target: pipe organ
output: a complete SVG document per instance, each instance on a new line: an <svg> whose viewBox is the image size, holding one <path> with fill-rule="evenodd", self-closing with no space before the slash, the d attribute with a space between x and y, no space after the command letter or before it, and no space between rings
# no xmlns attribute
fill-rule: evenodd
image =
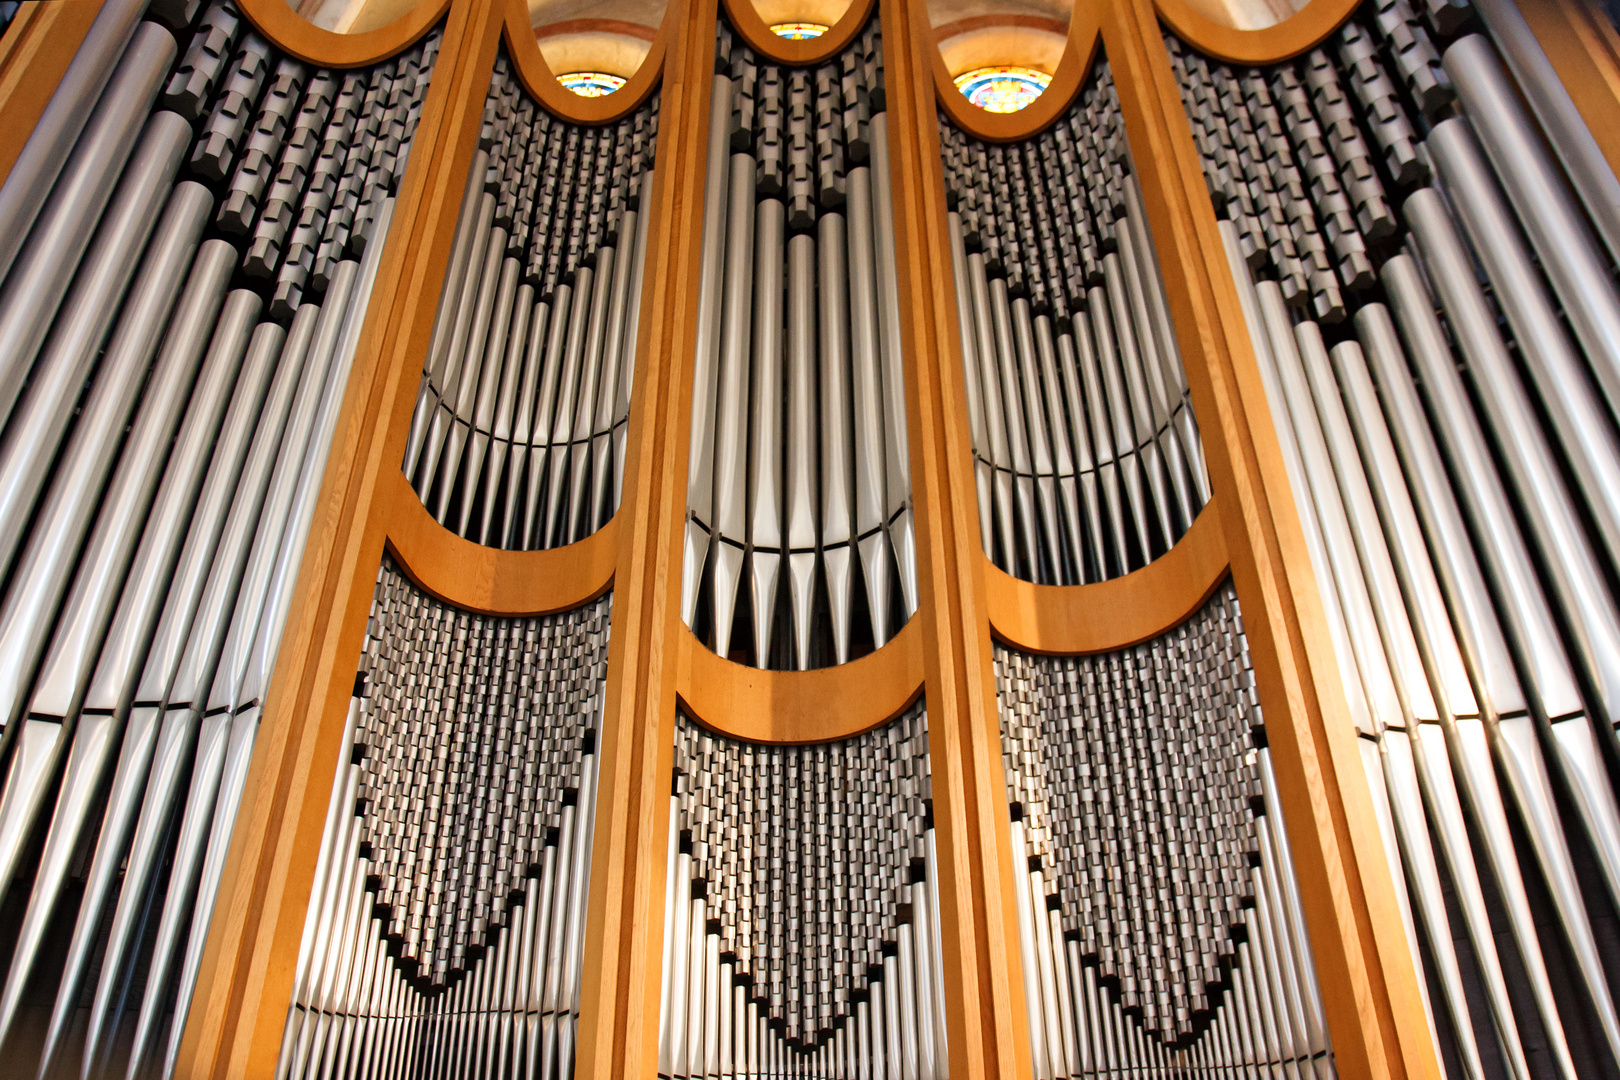
<svg viewBox="0 0 1620 1080"><path fill-rule="evenodd" d="M56 1078L894 1080L1186 1077L1525 1080L1620 1075L1620 178L1620 30L1579 0L1095 0L1052 26L1006 0L956 22L944 0L854 0L842 14L741 0L672 0L664 14L610 0L566 26L516 0L332 0L320 9L284 0L0 2L0 889L0 1072ZM1018 113L984 112L957 91L952 56L1022 68L1064 38L1048 88ZM641 63L577 97L549 66L606 42Z"/></svg>
<svg viewBox="0 0 1620 1080"><path fill-rule="evenodd" d="M551 119L518 87L503 54L491 83L478 152L474 159L403 465L435 519L462 536L496 547L522 550L568 544L597 530L619 505L652 179L652 148L657 119L657 98L612 126L592 129Z"/></svg>
<svg viewBox="0 0 1620 1080"><path fill-rule="evenodd" d="M1601 1060L1620 1060L1620 1029L1610 980L1620 958L1602 937L1620 884L1620 820L1608 771L1615 746L1612 669L1620 656L1615 592L1615 501L1620 492L1613 343L1597 329L1620 314L1604 191L1556 163L1577 161L1585 146L1543 118L1571 105L1525 61L1527 27L1512 5L1483 3L1470 23L1397 0L1370 5L1301 60L1269 69L1230 68L1169 42L1266 387L1322 594L1412 943L1429 978L1434 1029L1451 1034L1445 1058L1461 1076L1489 1075L1487 1061L1502 1061L1509 1074L1590 1075Z"/></svg>
<svg viewBox="0 0 1620 1080"><path fill-rule="evenodd" d="M955 287L983 548L1008 573L1045 584L1080 584L1120 576L1160 556L1183 535L1210 495L1200 439L1109 71L1103 61L1069 113L1043 134L1015 145L986 144L941 121Z"/></svg>
<svg viewBox="0 0 1620 1080"><path fill-rule="evenodd" d="M458 610L425 595L391 563L384 563L358 674L340 768L335 782L276 1076L423 1075L460 1065L479 1075L571 1075L596 785L596 741L602 703L611 595L563 614L536 618L493 618Z"/></svg>
<svg viewBox="0 0 1620 1080"><path fill-rule="evenodd" d="M763 60L722 21L716 47L706 181L682 593L683 619L717 654L767 668L799 670L844 662L885 643L916 609L915 529L912 517L909 458L881 33L876 15L839 55L814 68L790 68Z"/></svg>
<svg viewBox="0 0 1620 1080"><path fill-rule="evenodd" d="M1236 595L1225 585L1191 619L1162 637L1119 652L1075 658L1041 657L999 646L996 653L997 685L1018 889L1018 916L1034 1075L1042 1078L1107 1075L1149 1070L1196 1076L1283 1074L1326 1078L1336 1074Z"/></svg>
<svg viewBox="0 0 1620 1080"><path fill-rule="evenodd" d="M945 1045L926 711L920 703L892 722L854 738L812 746L760 746L709 733L683 715L678 722L671 807L658 1075L663 1077L790 1076L825 1078L949 1076Z"/></svg>

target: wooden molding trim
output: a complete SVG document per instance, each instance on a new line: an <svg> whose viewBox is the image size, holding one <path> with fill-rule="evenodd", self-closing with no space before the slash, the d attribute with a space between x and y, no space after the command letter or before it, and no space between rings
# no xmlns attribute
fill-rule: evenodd
<svg viewBox="0 0 1620 1080"><path fill-rule="evenodd" d="M1151 0L1115 0L1103 31L1155 246L1161 256L1166 289L1201 429L1260 696L1337 1066L1344 1075L1377 1080L1439 1080L1439 1067L1360 753L1277 436L1189 124Z"/></svg>
<svg viewBox="0 0 1620 1080"><path fill-rule="evenodd" d="M1154 0L1158 14L1172 31L1187 44L1209 56L1235 63L1260 65L1281 62L1312 49L1340 27L1360 4L1361 0L1312 0L1294 15L1267 28L1246 30L1221 24L1200 13L1185 0Z"/></svg>
<svg viewBox="0 0 1620 1080"><path fill-rule="evenodd" d="M4 183L100 10L101 0L79 0L70 4L56 0L29 0L22 4L4 35L0 37L0 115L6 119L0 126L0 184Z"/></svg>
<svg viewBox="0 0 1620 1080"><path fill-rule="evenodd" d="M849 738L893 720L921 695L924 683L921 622L915 615L889 643L864 657L833 667L803 671L772 671L752 668L718 657L688 630L680 634L677 691L683 710L697 722L724 735L756 743L818 743Z"/></svg>
<svg viewBox="0 0 1620 1080"><path fill-rule="evenodd" d="M1518 0L1518 7L1567 90L1612 169L1620 175L1620 125L1614 122L1620 107L1620 35L1598 4L1573 0Z"/></svg>
<svg viewBox="0 0 1620 1080"><path fill-rule="evenodd" d="M1217 502L1209 502L1180 541L1161 557L1129 575L1093 584L1074 586L1043 586L1014 578L984 559L991 633L1009 646L1027 652L1054 655L1074 655L1118 650L1164 634L1195 613L1228 575L1228 555Z"/></svg>
<svg viewBox="0 0 1620 1080"><path fill-rule="evenodd" d="M564 35L590 33L605 33L634 37L651 43L657 36L657 30L642 24L619 19L579 18L534 27L534 35L537 41Z"/></svg>
<svg viewBox="0 0 1620 1080"><path fill-rule="evenodd" d="M541 52L525 0L495 0L504 10L506 47L515 73L527 91L552 115L575 123L593 125L611 123L628 115L641 105L659 84L663 76L669 15L666 11L664 23L652 37L649 51L636 72L614 93L594 98L581 97L563 88Z"/></svg>
<svg viewBox="0 0 1620 1080"><path fill-rule="evenodd" d="M1096 54L1099 41L1100 4L1077 3L1067 29L1068 40L1049 87L1033 103L1016 113L990 113L971 104L956 86L934 37L929 38L929 61L937 102L955 126L975 137L988 142L1010 142L1026 139L1047 128L1067 112L1086 80ZM1004 26L1008 20L997 20Z"/></svg>
<svg viewBox="0 0 1620 1080"><path fill-rule="evenodd" d="M1069 24L1061 20L1041 16L1012 14L1008 15L984 15L965 18L933 27L935 43L941 43L957 35L981 29L1008 27L1036 29L1066 37L1068 36Z"/></svg>
<svg viewBox="0 0 1620 1080"><path fill-rule="evenodd" d="M611 588L617 553L617 514L595 533L576 543L548 550L508 551L487 547L459 537L436 521L428 512L403 475L397 471L380 481L379 501L388 519L386 546L403 570L423 590L454 606L488 615L513 617L546 614L575 609L595 599Z"/></svg>
<svg viewBox="0 0 1620 1080"><path fill-rule="evenodd" d="M657 1070L672 759L679 643L680 544L685 500L691 359L695 329L708 106L713 84L716 0L671 0L662 31L669 47L660 105L654 183L625 460L612 626L598 753L597 815L584 940L585 955L593 958L581 972L576 1078L593 1080L653 1077Z"/></svg>
<svg viewBox="0 0 1620 1080"><path fill-rule="evenodd" d="M397 54L415 43L443 18L452 0L420 0L409 13L383 27L357 34L342 34L320 28L303 18L284 0L237 0L238 8L268 41L294 57L317 66L340 69L371 65Z"/></svg>
<svg viewBox="0 0 1620 1080"><path fill-rule="evenodd" d="M720 0L723 11L734 29L755 52L774 62L795 66L809 66L822 63L838 55L867 24L876 0L853 0L841 18L821 36L806 40L791 40L777 36L763 20L752 0Z"/></svg>

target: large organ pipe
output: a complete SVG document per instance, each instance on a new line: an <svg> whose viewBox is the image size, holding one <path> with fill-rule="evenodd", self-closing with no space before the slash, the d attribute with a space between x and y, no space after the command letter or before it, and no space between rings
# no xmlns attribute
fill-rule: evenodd
<svg viewBox="0 0 1620 1080"><path fill-rule="evenodd" d="M875 16L838 56L812 68L793 68L758 57L722 23L712 104L694 379L682 601L684 619L714 652L761 667L804 668L840 663L887 642L916 607L916 577L894 237L880 40Z"/></svg>
<svg viewBox="0 0 1620 1080"><path fill-rule="evenodd" d="M143 22L136 30L60 176L55 181L24 246L0 290L0 418L9 417L40 346L51 327L75 271L135 144L176 52L174 38L155 24Z"/></svg>
<svg viewBox="0 0 1620 1080"><path fill-rule="evenodd" d="M1615 894L1618 811L1604 743L1613 743L1612 661L1615 650L1613 459L1618 442L1608 324L1620 301L1611 277L1602 189L1580 159L1588 140L1516 10L1481 2L1481 24L1417 13L1403 0L1377 0L1299 61L1255 71L1224 66L1169 42L1274 412L1379 813L1397 858L1415 956L1435 989L1431 1030L1463 1075L1489 1076L1495 1058L1512 1074L1584 1075L1620 1058L1620 1030L1610 984L1620 959L1598 929Z"/></svg>
<svg viewBox="0 0 1620 1080"><path fill-rule="evenodd" d="M171 1075L258 723L370 292L438 42L437 32L377 67L334 74L286 57L255 35L229 2L143 14L143 5L106 4L35 133L34 144L57 147L54 163L28 148L0 194L6 220L0 313L7 326L0 415L0 551L9 568L0 602L5 770L0 796L0 880L15 899L17 924L0 999L0 1036L20 1071L52 1076L71 1057L82 1069Z"/></svg>

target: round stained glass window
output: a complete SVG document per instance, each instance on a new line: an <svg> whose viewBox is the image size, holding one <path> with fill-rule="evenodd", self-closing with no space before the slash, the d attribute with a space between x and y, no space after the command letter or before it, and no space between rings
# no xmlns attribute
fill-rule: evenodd
<svg viewBox="0 0 1620 1080"><path fill-rule="evenodd" d="M829 28L825 25L811 22L785 22L772 25L770 30L778 36L792 40L808 40L818 37L827 32Z"/></svg>
<svg viewBox="0 0 1620 1080"><path fill-rule="evenodd" d="M567 90L584 97L598 97L610 94L622 87L626 80L619 76L598 72L575 72L557 75L559 83Z"/></svg>
<svg viewBox="0 0 1620 1080"><path fill-rule="evenodd" d="M954 84L972 104L989 112L1008 113L1019 111L1035 100L1049 85L1052 76L1036 70L1013 66L997 66L977 69L957 76Z"/></svg>

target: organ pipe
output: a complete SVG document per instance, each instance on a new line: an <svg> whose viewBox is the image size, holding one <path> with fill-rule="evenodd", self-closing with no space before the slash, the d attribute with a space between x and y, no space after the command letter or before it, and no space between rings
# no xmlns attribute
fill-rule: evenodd
<svg viewBox="0 0 1620 1080"><path fill-rule="evenodd" d="M1611 775L1617 611L1613 588L1616 419L1609 323L1618 308L1603 200L1614 176L1592 172L1586 132L1519 14L1491 2L1444 17L1397 0L1375 0L1301 60L1265 69L1231 68L1169 42L1262 371L1397 878L1414 956L1435 992L1426 1002L1443 1060L1466 1077L1491 1075L1496 1060L1512 1075L1586 1075L1620 1060L1620 1029L1610 983L1620 961L1601 930L1615 901L1620 830Z"/></svg>
<svg viewBox="0 0 1620 1080"><path fill-rule="evenodd" d="M437 31L396 60L346 74L308 67L261 40L229 2L205 6L106 4L0 193L0 315L6 341L0 359L0 562L8 567L0 602L5 770L0 799L0 883L17 901L15 941L0 993L0 1038L23 1071L45 1075L73 1060L86 1075L117 1069L130 1076L171 1074L251 756L259 717L398 187L438 44Z"/></svg>
<svg viewBox="0 0 1620 1080"><path fill-rule="evenodd" d="M881 37L876 14L840 55L813 68L793 68L757 57L721 20L709 124L682 588L682 617L711 650L757 667L803 669L845 662L888 641L916 608L915 532L912 515Z"/></svg>
<svg viewBox="0 0 1620 1080"><path fill-rule="evenodd" d="M1131 649L1083 657L1039 657L997 645L995 663L1012 837L1019 935L1033 1074L1041 1079L1159 1072L1193 1076L1334 1076L1335 1068L1236 597L1225 585L1182 626Z"/></svg>

